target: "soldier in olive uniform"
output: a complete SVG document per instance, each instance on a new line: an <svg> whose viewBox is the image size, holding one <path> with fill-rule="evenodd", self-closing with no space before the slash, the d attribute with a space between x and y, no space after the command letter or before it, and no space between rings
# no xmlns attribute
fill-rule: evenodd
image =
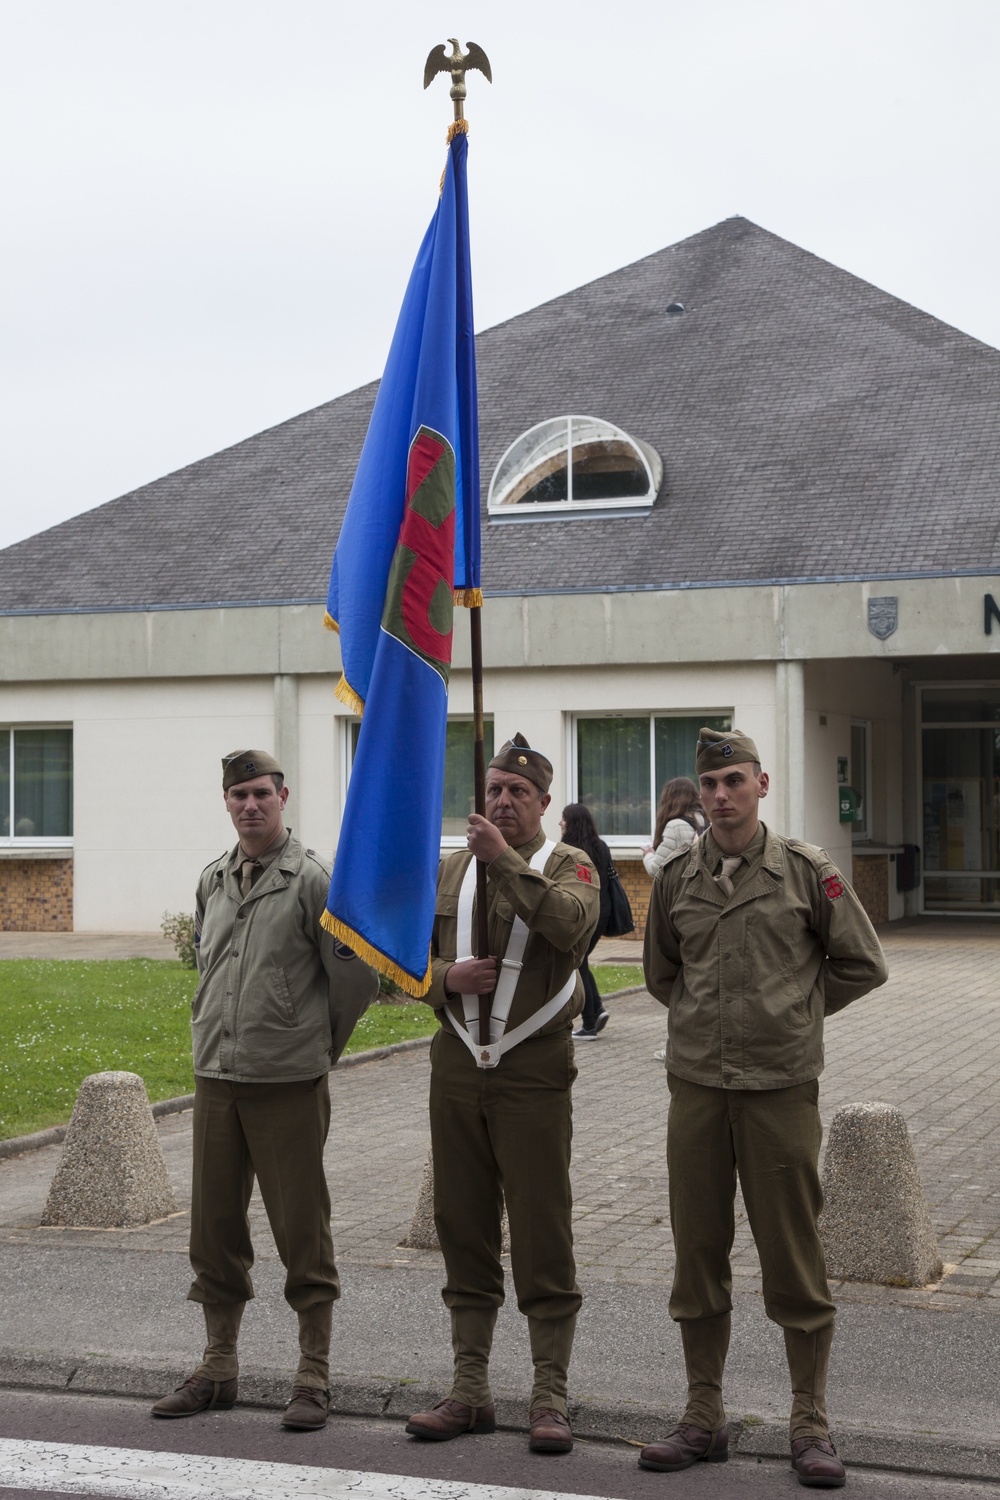
<svg viewBox="0 0 1000 1500"><path fill-rule="evenodd" d="M527 1317L535 1375L529 1407L532 1451L566 1452L573 1446L566 1401L568 1367L581 1295L576 1284L571 1227L570 1154L573 1065L572 1020L583 1009L584 993L577 971L599 916L599 879L589 858L576 848L547 841L541 827L552 776L551 763L517 734L489 764L485 817L469 816L468 852L450 854L440 866L432 951L432 987L427 997L442 1019L431 1049L430 1117L434 1163L435 1220L448 1274L442 1297L450 1310L456 1373L449 1394L430 1411L412 1416L405 1430L418 1437L443 1441L467 1432L493 1432L496 1420L487 1371L497 1310L504 1299L500 1213L506 1200L511 1246L511 1265L519 1308ZM476 859L488 864L489 958L472 959ZM494 992L490 1048L479 1047L479 996Z"/></svg>
<svg viewBox="0 0 1000 1500"><path fill-rule="evenodd" d="M185 1383L152 1407L155 1417L184 1417L208 1408L229 1409L237 1397L237 1338L245 1304L254 1294L249 1271L254 1259L247 1210L256 1177L286 1275L285 1298L298 1315L300 1362L281 1425L302 1430L323 1427L329 1410L328 1368L332 1307L340 1292L330 1225L330 1200L322 1159L331 1114L328 1077L358 1019L379 990L375 973L322 929L330 872L282 824L288 791L275 758L250 749L223 758L223 796L239 838L235 848L201 872L196 904L199 982L192 1006L195 1087L190 1258L196 1277L187 1296L203 1306L208 1341L202 1361Z"/></svg>
<svg viewBox="0 0 1000 1500"><path fill-rule="evenodd" d="M879 941L853 890L821 849L775 834L758 820L758 805L769 789L754 743L744 735L701 729L697 752L700 791L711 829L660 868L651 895L644 956L647 987L668 1009L668 1171L676 1265L669 1309L681 1330L688 1379L688 1402L679 1427L664 1440L641 1450L640 1466L668 1472L727 1458L728 1437L722 1400L722 1379L730 1332L735 1181L738 1174L762 1268L765 1311L783 1329L793 1394L790 1428L793 1467L803 1485L842 1486L846 1474L829 1439L824 1390L835 1316L817 1226L822 1200L817 1164L822 1129L816 1100L823 1063L823 1019L886 981L887 971Z"/></svg>

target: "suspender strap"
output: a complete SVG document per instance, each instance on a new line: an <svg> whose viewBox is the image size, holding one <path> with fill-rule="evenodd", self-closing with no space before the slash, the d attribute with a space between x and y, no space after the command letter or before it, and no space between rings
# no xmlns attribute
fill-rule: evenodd
<svg viewBox="0 0 1000 1500"><path fill-rule="evenodd" d="M557 993L513 1031L506 1033L506 1026L522 969L523 957L528 937L528 927L521 918L515 914L501 967L490 1016L490 1045L482 1046L473 1041L470 1028L478 1021L479 995L462 995L464 1024L452 1015L451 1019L457 1034L469 1049L481 1069L496 1067L503 1054L540 1029L563 1008L575 989L576 976L575 971ZM458 900L456 945L457 953L472 952L472 909L476 886L476 861L472 858L465 873ZM541 873L555 847L554 842L548 839L530 860L530 868Z"/></svg>

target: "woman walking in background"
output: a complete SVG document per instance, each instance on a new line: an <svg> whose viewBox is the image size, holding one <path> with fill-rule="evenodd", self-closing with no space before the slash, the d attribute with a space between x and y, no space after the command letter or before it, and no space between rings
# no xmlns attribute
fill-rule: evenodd
<svg viewBox="0 0 1000 1500"><path fill-rule="evenodd" d="M670 855L692 843L707 825L697 785L690 778L678 777L665 782L661 792L652 844L643 845L643 865L650 876L654 876Z"/></svg>
<svg viewBox="0 0 1000 1500"><path fill-rule="evenodd" d="M595 1039L607 1024L609 1017L603 1006L594 977L589 968L588 957L607 927L610 913L609 877L612 866L611 853L606 843L601 839L589 808L581 803L572 803L564 807L560 826L564 842L585 852L592 860L600 878L600 910L598 923L585 956L579 968L585 991L585 1004L580 1027L572 1033L576 1040Z"/></svg>

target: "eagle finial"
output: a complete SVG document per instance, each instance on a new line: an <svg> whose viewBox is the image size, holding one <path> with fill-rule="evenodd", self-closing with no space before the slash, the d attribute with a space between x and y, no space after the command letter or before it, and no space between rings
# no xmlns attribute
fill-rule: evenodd
<svg viewBox="0 0 1000 1500"><path fill-rule="evenodd" d="M453 50L449 57L443 44L432 49L425 64L424 83L425 90L440 71L450 73L452 80L450 96L454 104L454 117L456 121L464 118L463 108L467 93L465 81L465 75L468 70L475 69L483 73L488 82L492 82L491 68L488 57L482 48L473 42L468 43L468 51L463 54L459 41L454 38L448 38Z"/></svg>

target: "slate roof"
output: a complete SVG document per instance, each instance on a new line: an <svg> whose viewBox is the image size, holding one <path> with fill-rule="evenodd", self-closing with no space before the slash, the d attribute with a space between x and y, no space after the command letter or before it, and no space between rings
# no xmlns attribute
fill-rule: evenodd
<svg viewBox="0 0 1000 1500"><path fill-rule="evenodd" d="M481 426L484 590L488 593L653 589L755 582L1000 572L1000 353L742 218L733 218L478 335ZM325 600L329 562L377 387L372 383L0 552L0 613ZM570 412L607 418L657 449L664 463L664 482L650 515L490 524L484 514L490 474L508 445L535 422ZM665 313L673 300L685 305L684 316Z"/></svg>

